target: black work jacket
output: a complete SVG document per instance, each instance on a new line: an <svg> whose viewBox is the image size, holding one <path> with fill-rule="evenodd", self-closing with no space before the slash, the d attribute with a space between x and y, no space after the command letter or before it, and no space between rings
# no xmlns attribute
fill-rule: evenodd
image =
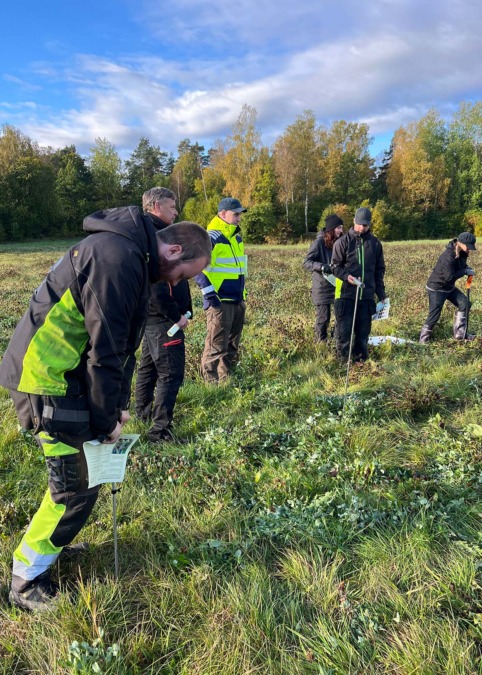
<svg viewBox="0 0 482 675"><path fill-rule="evenodd" d="M167 282L158 282L151 285L150 291L148 324L153 324L158 323L160 319L164 321L170 321L176 324L188 310L193 314L192 302L189 284L188 280L182 280L173 287ZM169 225L154 215L150 213L146 215L151 221L156 231L166 228Z"/></svg>
<svg viewBox="0 0 482 675"><path fill-rule="evenodd" d="M304 269L312 272L312 286L311 290L313 305L320 305L333 303L335 294L335 287L323 276L322 265L330 265L332 258L332 250L325 245L324 238L324 233L320 232L317 238L310 247L303 264Z"/></svg>
<svg viewBox="0 0 482 675"><path fill-rule="evenodd" d="M361 235L356 234L353 227L334 243L332 259L332 267L334 275L342 282L336 286L335 297L346 299L356 299L356 286L347 281L349 275L361 279L365 286L359 292L359 299L372 300L375 294L381 302L386 296L384 284L385 267L382 244L369 230Z"/></svg>
<svg viewBox="0 0 482 675"><path fill-rule="evenodd" d="M89 236L74 246L54 265L33 295L28 309L19 323L8 346L0 366L0 385L15 391L64 399L83 399L89 414L89 427L94 436L108 436L116 426L121 411L128 408L131 381L135 364L135 353L141 341L147 314L150 281L157 281L160 275L159 262L155 232L150 221L142 215L137 207L130 206L97 212L85 218L83 227Z"/></svg>
<svg viewBox="0 0 482 675"><path fill-rule="evenodd" d="M459 252L458 258L455 251L457 239L452 239L447 245L444 251L439 257L433 270L427 281L427 289L448 292L453 290L458 279L465 275L465 271L467 267L467 253L462 251Z"/></svg>

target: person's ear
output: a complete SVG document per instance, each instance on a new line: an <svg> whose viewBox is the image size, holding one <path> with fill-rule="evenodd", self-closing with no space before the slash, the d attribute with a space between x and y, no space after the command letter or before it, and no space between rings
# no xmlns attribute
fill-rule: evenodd
<svg viewBox="0 0 482 675"><path fill-rule="evenodd" d="M164 254L166 259L174 261L179 259L182 255L183 251L182 246L178 244L172 244L167 246L165 250L164 249Z"/></svg>

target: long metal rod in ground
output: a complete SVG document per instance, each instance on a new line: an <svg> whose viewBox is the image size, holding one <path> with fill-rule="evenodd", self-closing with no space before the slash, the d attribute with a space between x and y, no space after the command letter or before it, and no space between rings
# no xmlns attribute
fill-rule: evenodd
<svg viewBox="0 0 482 675"><path fill-rule="evenodd" d="M347 368L343 401L342 414L343 415L345 407L349 379L349 375L351 363L352 350L356 317L358 302L360 283L356 283L356 292L353 319L350 340Z"/></svg>
<svg viewBox="0 0 482 675"><path fill-rule="evenodd" d="M119 575L119 569L118 550L117 529L116 506L116 501L117 487L116 483L112 483L111 486L112 498L113 520L113 532L114 548L114 552L115 571L114 573L115 579L117 582Z"/></svg>
<svg viewBox="0 0 482 675"><path fill-rule="evenodd" d="M464 338L465 336L466 339L469 334L469 323L470 305L471 307L470 299L470 295L471 287L473 279L473 275L469 275L467 278L466 282L467 298L467 305L466 324L466 328Z"/></svg>

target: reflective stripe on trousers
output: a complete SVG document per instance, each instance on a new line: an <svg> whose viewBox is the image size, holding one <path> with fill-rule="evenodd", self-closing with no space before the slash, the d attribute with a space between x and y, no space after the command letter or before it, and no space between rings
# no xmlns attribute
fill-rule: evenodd
<svg viewBox="0 0 482 675"><path fill-rule="evenodd" d="M27 580L32 580L47 570L56 560L62 549L53 545L50 539L66 509L66 505L54 503L48 489L42 502L20 544L14 552L13 561L13 574Z"/></svg>

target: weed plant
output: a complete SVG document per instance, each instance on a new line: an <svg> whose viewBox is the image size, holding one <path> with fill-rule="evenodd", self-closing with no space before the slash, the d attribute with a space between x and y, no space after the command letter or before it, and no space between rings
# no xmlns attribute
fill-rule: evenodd
<svg viewBox="0 0 482 675"><path fill-rule="evenodd" d="M176 405L176 433L190 438L190 443L154 445L145 441L146 426L133 418L126 431L143 435L131 454L118 502L120 578L114 581L111 496L105 487L89 522L79 537L93 545L85 557L56 565L62 592L57 612L30 616L7 604L12 554L47 485L42 454L32 438L20 435L8 393L0 389L0 673L96 673L190 675L396 673L400 675L482 673L482 419L482 340L458 344L451 339L452 309L446 306L429 347L416 342L428 308L423 285L444 242L411 242L386 244L386 283L391 302L391 318L373 325L373 334L394 335L413 341L401 346L386 344L372 349L369 363L352 367L344 410L345 369L336 363L333 344L317 345L313 342L314 311L310 301L310 279L301 268L305 246L251 247L247 322L243 335L241 359L229 384L217 388L204 384L197 373L206 330L199 292L194 287L195 317L187 332L187 376ZM67 241L0 247L0 355L32 293L49 268L68 246ZM472 292L471 331L481 334L482 312L476 277Z"/></svg>

